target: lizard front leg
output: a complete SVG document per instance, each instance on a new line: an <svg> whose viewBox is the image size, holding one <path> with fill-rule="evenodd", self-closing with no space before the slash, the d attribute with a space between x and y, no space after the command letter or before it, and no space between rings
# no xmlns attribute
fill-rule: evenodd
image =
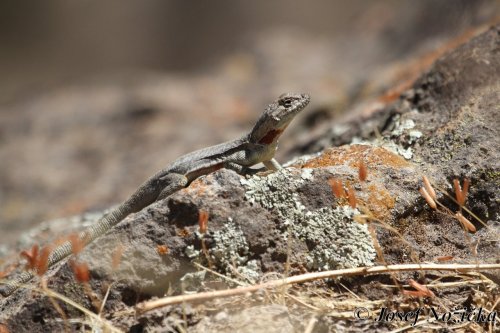
<svg viewBox="0 0 500 333"><path fill-rule="evenodd" d="M253 175L261 172L272 171L276 171L283 168L282 167L275 159L273 159L269 161L265 161L261 162L263 163L265 167L255 169L240 165L234 162L230 162L226 163L225 168L230 169L242 175Z"/></svg>
<svg viewBox="0 0 500 333"><path fill-rule="evenodd" d="M170 173L161 178L161 180L167 182L168 184L161 192L158 197L157 200L162 200L179 190L186 187L188 185L188 181L187 177L181 174L177 173Z"/></svg>
<svg viewBox="0 0 500 333"><path fill-rule="evenodd" d="M270 170L276 171L282 169L283 167L273 158L267 161L263 161L263 164Z"/></svg>
<svg viewBox="0 0 500 333"><path fill-rule="evenodd" d="M240 165L234 162L228 162L223 166L227 169L233 170L234 171L241 175L251 175L255 174L259 172L265 171L268 169L266 168L261 168L255 169Z"/></svg>

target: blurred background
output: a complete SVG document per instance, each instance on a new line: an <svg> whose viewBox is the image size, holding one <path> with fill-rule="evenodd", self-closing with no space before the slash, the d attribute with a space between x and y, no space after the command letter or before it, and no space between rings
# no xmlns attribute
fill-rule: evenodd
<svg viewBox="0 0 500 333"><path fill-rule="evenodd" d="M291 157L288 148L325 128L334 119L358 115L375 108L425 70L437 56L466 40L495 21L500 13L498 0L482 0L289 1L281 0L254 2L238 0L211 1L155 0L134 1L102 0L61 1L1 1L0 7L0 244L13 244L21 232L42 221L105 208L126 198L142 181L183 153L234 138L249 130L266 104L285 91L310 92L313 103L287 132L282 141L278 158L282 162Z"/></svg>

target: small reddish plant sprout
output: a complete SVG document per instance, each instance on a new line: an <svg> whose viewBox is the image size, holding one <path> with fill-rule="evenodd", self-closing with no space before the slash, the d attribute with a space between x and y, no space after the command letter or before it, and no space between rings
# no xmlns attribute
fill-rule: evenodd
<svg viewBox="0 0 500 333"><path fill-rule="evenodd" d="M76 234L72 234L68 237L72 247L72 253L75 255L77 255L84 249L85 245L82 239Z"/></svg>
<svg viewBox="0 0 500 333"><path fill-rule="evenodd" d="M437 257L434 259L440 262L443 262L453 260L454 258L453 256L447 255L449 256L443 256Z"/></svg>
<svg viewBox="0 0 500 333"><path fill-rule="evenodd" d="M37 265L39 250L39 246L35 244L35 245L32 246L31 250L28 251L24 250L19 254L24 257L27 259L26 269L32 270L36 269Z"/></svg>
<svg viewBox="0 0 500 333"><path fill-rule="evenodd" d="M428 204L432 209L437 209L437 206L435 201L434 200L424 187L421 187L419 190L420 193L424 198Z"/></svg>
<svg viewBox="0 0 500 333"><path fill-rule="evenodd" d="M435 297L435 294L425 286L419 283L412 279L411 278L408 282L409 285L415 289L417 290L415 291L410 291L404 290L403 293L410 296L417 297Z"/></svg>
<svg viewBox="0 0 500 333"><path fill-rule="evenodd" d="M460 185L459 180L455 178L453 181L454 188L457 201L460 207L461 208L465 203L467 196L470 183L470 180L467 178L465 178L463 184L463 189Z"/></svg>
<svg viewBox="0 0 500 333"><path fill-rule="evenodd" d="M22 251L20 254L28 260L26 267L28 269L35 270L39 276L43 275L48 269L48 260L53 247L49 245L45 246L40 252L38 245L34 245L30 251Z"/></svg>
<svg viewBox="0 0 500 333"><path fill-rule="evenodd" d="M71 267L72 267L75 278L79 283L88 283L90 279L90 275L88 265L84 262L77 262L72 260L71 263Z"/></svg>
<svg viewBox="0 0 500 333"><path fill-rule="evenodd" d="M332 178L328 180L328 182L332 189L333 195L337 198L342 198L346 196L341 180L334 178Z"/></svg>
<svg viewBox="0 0 500 333"><path fill-rule="evenodd" d="M201 234L205 234L207 232L208 226L208 219L209 215L207 211L201 210L199 212L199 217L198 221L199 225L199 231Z"/></svg>
<svg viewBox="0 0 500 333"><path fill-rule="evenodd" d="M124 250L124 246L120 243L115 249L113 252L112 257L112 270L114 271L119 267Z"/></svg>
<svg viewBox="0 0 500 333"><path fill-rule="evenodd" d="M48 267L48 261L50 254L52 250L52 246L48 245L41 249L36 265L36 270L38 275L41 276L47 271Z"/></svg>
<svg viewBox="0 0 500 333"><path fill-rule="evenodd" d="M349 204L351 207L351 208L355 209L357 204L357 200L355 195L355 191L351 185L348 185L347 190L347 195Z"/></svg>
<svg viewBox="0 0 500 333"><path fill-rule="evenodd" d="M358 166L358 177L361 182L367 181L366 180L368 175L368 171L366 165L363 160L360 160Z"/></svg>
<svg viewBox="0 0 500 333"><path fill-rule="evenodd" d="M466 218L459 212L458 211L455 215L455 216L457 219L467 231L474 233L476 232L476 229L474 225Z"/></svg>
<svg viewBox="0 0 500 333"><path fill-rule="evenodd" d="M432 186L428 178L424 175L423 178L424 187L427 192L432 199L435 200L436 200L437 196L435 191Z"/></svg>

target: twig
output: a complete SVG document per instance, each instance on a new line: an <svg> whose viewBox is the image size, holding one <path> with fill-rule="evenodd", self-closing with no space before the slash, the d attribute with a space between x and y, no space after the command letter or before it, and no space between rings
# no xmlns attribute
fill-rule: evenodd
<svg viewBox="0 0 500 333"><path fill-rule="evenodd" d="M317 318L313 315L310 319L305 329L304 333L312 333L314 329L314 327L317 321Z"/></svg>
<svg viewBox="0 0 500 333"><path fill-rule="evenodd" d="M185 302L206 300L219 297L225 297L238 295L255 292L265 288L273 288L289 284L293 284L322 279L348 276L378 274L393 272L418 271L436 270L451 271L490 270L500 269L500 264L404 264L400 265L395 265L364 267L310 273L279 279L273 280L260 284L240 288L198 293L196 294L182 295L167 297L152 301L141 303L136 306L137 311L144 312L163 306Z"/></svg>

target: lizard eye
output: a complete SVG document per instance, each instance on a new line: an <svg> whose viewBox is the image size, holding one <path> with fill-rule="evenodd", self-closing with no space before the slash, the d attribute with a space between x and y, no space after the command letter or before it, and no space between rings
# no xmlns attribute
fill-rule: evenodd
<svg viewBox="0 0 500 333"><path fill-rule="evenodd" d="M286 108L290 108L292 105L292 101L293 103L294 98L290 97L284 97L279 99L279 105L284 106Z"/></svg>

